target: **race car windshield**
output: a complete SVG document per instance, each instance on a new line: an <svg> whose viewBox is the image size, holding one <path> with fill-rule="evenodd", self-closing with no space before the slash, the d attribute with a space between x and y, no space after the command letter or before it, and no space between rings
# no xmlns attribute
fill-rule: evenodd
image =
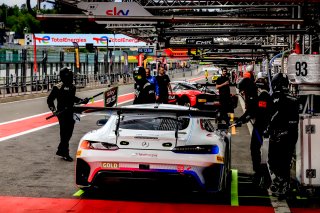
<svg viewBox="0 0 320 213"><path fill-rule="evenodd" d="M189 124L190 120L189 118L178 118L178 121L176 118L170 117L147 117L143 118L131 117L123 116L120 122L119 128L123 129L140 130L144 130L165 131L175 131L178 126L178 130L182 130L187 128Z"/></svg>

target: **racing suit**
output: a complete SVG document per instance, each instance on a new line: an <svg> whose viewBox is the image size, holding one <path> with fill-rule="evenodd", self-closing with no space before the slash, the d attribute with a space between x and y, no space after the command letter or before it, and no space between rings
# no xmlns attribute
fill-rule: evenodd
<svg viewBox="0 0 320 213"><path fill-rule="evenodd" d="M295 147L298 137L299 109L298 99L294 97L287 93L276 92L272 94L273 102L273 109L269 126L267 132L270 135L269 144L268 162L271 173L274 173L275 177L271 186L271 191L280 194L285 194L289 187L291 162L294 152Z"/></svg>
<svg viewBox="0 0 320 213"><path fill-rule="evenodd" d="M142 104L151 103L155 103L155 94L154 87L147 79L140 81L140 82L135 84L135 98L133 102L133 104Z"/></svg>
<svg viewBox="0 0 320 213"><path fill-rule="evenodd" d="M146 77L150 84L152 84L154 87L156 96L160 97L159 96L159 87L158 82L155 76L149 76L147 77Z"/></svg>
<svg viewBox="0 0 320 213"><path fill-rule="evenodd" d="M259 88L257 94L254 93L246 95L246 110L244 114L236 122L246 123L252 119L254 120L253 125L253 130L252 130L250 147L253 169L255 173L254 176L254 181L260 181L261 176L263 175L263 171L261 165L261 148L263 141L263 134L267 127L270 119L272 104L272 100L269 94L266 90Z"/></svg>
<svg viewBox="0 0 320 213"><path fill-rule="evenodd" d="M61 82L54 86L47 99L48 106L52 111L56 111L54 100L57 99L57 112L59 113L57 116L59 121L60 129L60 143L58 147L57 155L64 157L69 157L69 140L71 139L73 132L75 121L73 118L73 107L74 103L79 103L83 101L83 100L75 96L76 88L73 84L67 85Z"/></svg>

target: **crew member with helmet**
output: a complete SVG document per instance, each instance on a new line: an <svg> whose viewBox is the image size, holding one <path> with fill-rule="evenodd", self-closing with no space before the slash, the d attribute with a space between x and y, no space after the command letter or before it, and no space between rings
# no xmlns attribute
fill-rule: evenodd
<svg viewBox="0 0 320 213"><path fill-rule="evenodd" d="M246 68L246 72L250 73L250 77L252 81L255 81L254 71L254 67L251 63L250 65L247 65Z"/></svg>
<svg viewBox="0 0 320 213"><path fill-rule="evenodd" d="M244 93L246 105L246 110L242 116L236 121L236 126L240 126L245 123L251 120L254 120L252 133L250 147L252 162L254 173L253 178L253 182L256 186L263 187L263 179L265 172L262 170L264 169L261 165L261 151L260 151L263 141L263 133L267 128L268 122L270 119L272 104L272 100L268 92L268 84L262 72L258 73L256 82L253 82L248 72L246 72L243 79L238 83L238 88L241 93Z"/></svg>
<svg viewBox="0 0 320 213"><path fill-rule="evenodd" d="M136 67L134 71L133 72L133 77L135 81L135 86L134 84L135 90L135 97L133 103L134 104L138 104L155 103L156 98L155 95L155 89L153 85L147 80L146 75L145 69L142 67Z"/></svg>
<svg viewBox="0 0 320 213"><path fill-rule="evenodd" d="M268 162L270 171L272 175L272 183L269 189L272 191L273 195L281 197L286 195L290 187L290 173L291 163L295 147L298 137L299 109L298 99L290 94L289 89L289 81L287 75L283 73L278 73L273 76L271 83L272 90L273 108L269 125L265 133L265 137L269 136L269 145Z"/></svg>
<svg viewBox="0 0 320 213"><path fill-rule="evenodd" d="M89 99L88 98L82 99L75 96L76 92L76 88L73 84L73 73L68 67L64 67L60 70L59 74L61 82L53 86L53 87L47 99L47 103L49 108L53 113L57 115L59 121L60 129L60 141L56 155L61 156L64 160L70 162L74 160L70 157L69 152L69 141L72 136L75 122L74 118L73 107L75 103L79 104L83 103L84 104L88 103ZM54 101L57 100L57 109L55 106Z"/></svg>

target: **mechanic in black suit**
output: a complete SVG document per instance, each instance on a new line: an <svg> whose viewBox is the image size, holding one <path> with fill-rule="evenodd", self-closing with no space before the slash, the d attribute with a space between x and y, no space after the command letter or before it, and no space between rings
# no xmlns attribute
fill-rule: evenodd
<svg viewBox="0 0 320 213"><path fill-rule="evenodd" d="M223 68L222 69L222 73L220 77L219 76L216 82L216 87L219 91L220 110L220 114L219 119L224 120L228 126L229 124L230 126L230 119L228 115L229 112L233 112L233 108L230 90L230 85L229 87L230 82L230 78L228 76L227 68L225 67Z"/></svg>
<svg viewBox="0 0 320 213"><path fill-rule="evenodd" d="M153 85L147 80L146 75L145 69L142 67L137 67L133 72L133 77L135 81L135 86L134 84L135 92L135 97L133 103L134 104L140 104L155 103L156 99L155 89Z"/></svg>
<svg viewBox="0 0 320 213"><path fill-rule="evenodd" d="M270 119L272 106L272 99L268 92L269 90L267 79L263 75L262 73L258 73L256 82L253 81L250 75L244 75L245 77L239 82L238 87L240 93L244 93L246 106L246 110L242 116L236 121L236 126L240 126L243 124L253 120L253 129L251 135L250 151L251 151L252 164L254 172L253 179L253 183L257 186L261 187L265 187L264 179L263 178L266 173L264 169L265 169L261 164L261 147L263 143L263 136L264 132L267 128Z"/></svg>
<svg viewBox="0 0 320 213"><path fill-rule="evenodd" d="M270 124L265 132L265 136L270 135L269 140L269 144L268 163L272 176L272 182L270 189L274 195L280 197L285 196L290 188L290 174L291 164L295 148L298 138L299 110L299 104L298 99L290 94L289 89L289 81L287 76L283 73L277 73L272 79L271 84L273 91L272 97L273 99L273 111L272 109Z"/></svg>
<svg viewBox="0 0 320 213"><path fill-rule="evenodd" d="M60 129L60 143L57 150L56 155L61 156L65 160L71 162L73 161L69 154L69 141L72 136L75 122L74 118L73 107L75 103L79 104L83 103L84 104L88 103L89 99L88 98L82 99L75 96L76 92L76 88L73 84L73 72L69 68L65 67L60 70L59 76L60 75L61 82L55 85L52 89L47 99L47 103L49 108L53 113L57 115L59 121ZM57 100L57 108L55 107L54 100Z"/></svg>

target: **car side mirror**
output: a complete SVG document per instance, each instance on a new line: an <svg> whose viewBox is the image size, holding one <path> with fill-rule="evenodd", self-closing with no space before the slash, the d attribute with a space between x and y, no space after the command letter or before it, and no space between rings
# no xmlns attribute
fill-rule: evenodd
<svg viewBox="0 0 320 213"><path fill-rule="evenodd" d="M97 126L103 126L107 123L108 119L99 119L96 123Z"/></svg>

